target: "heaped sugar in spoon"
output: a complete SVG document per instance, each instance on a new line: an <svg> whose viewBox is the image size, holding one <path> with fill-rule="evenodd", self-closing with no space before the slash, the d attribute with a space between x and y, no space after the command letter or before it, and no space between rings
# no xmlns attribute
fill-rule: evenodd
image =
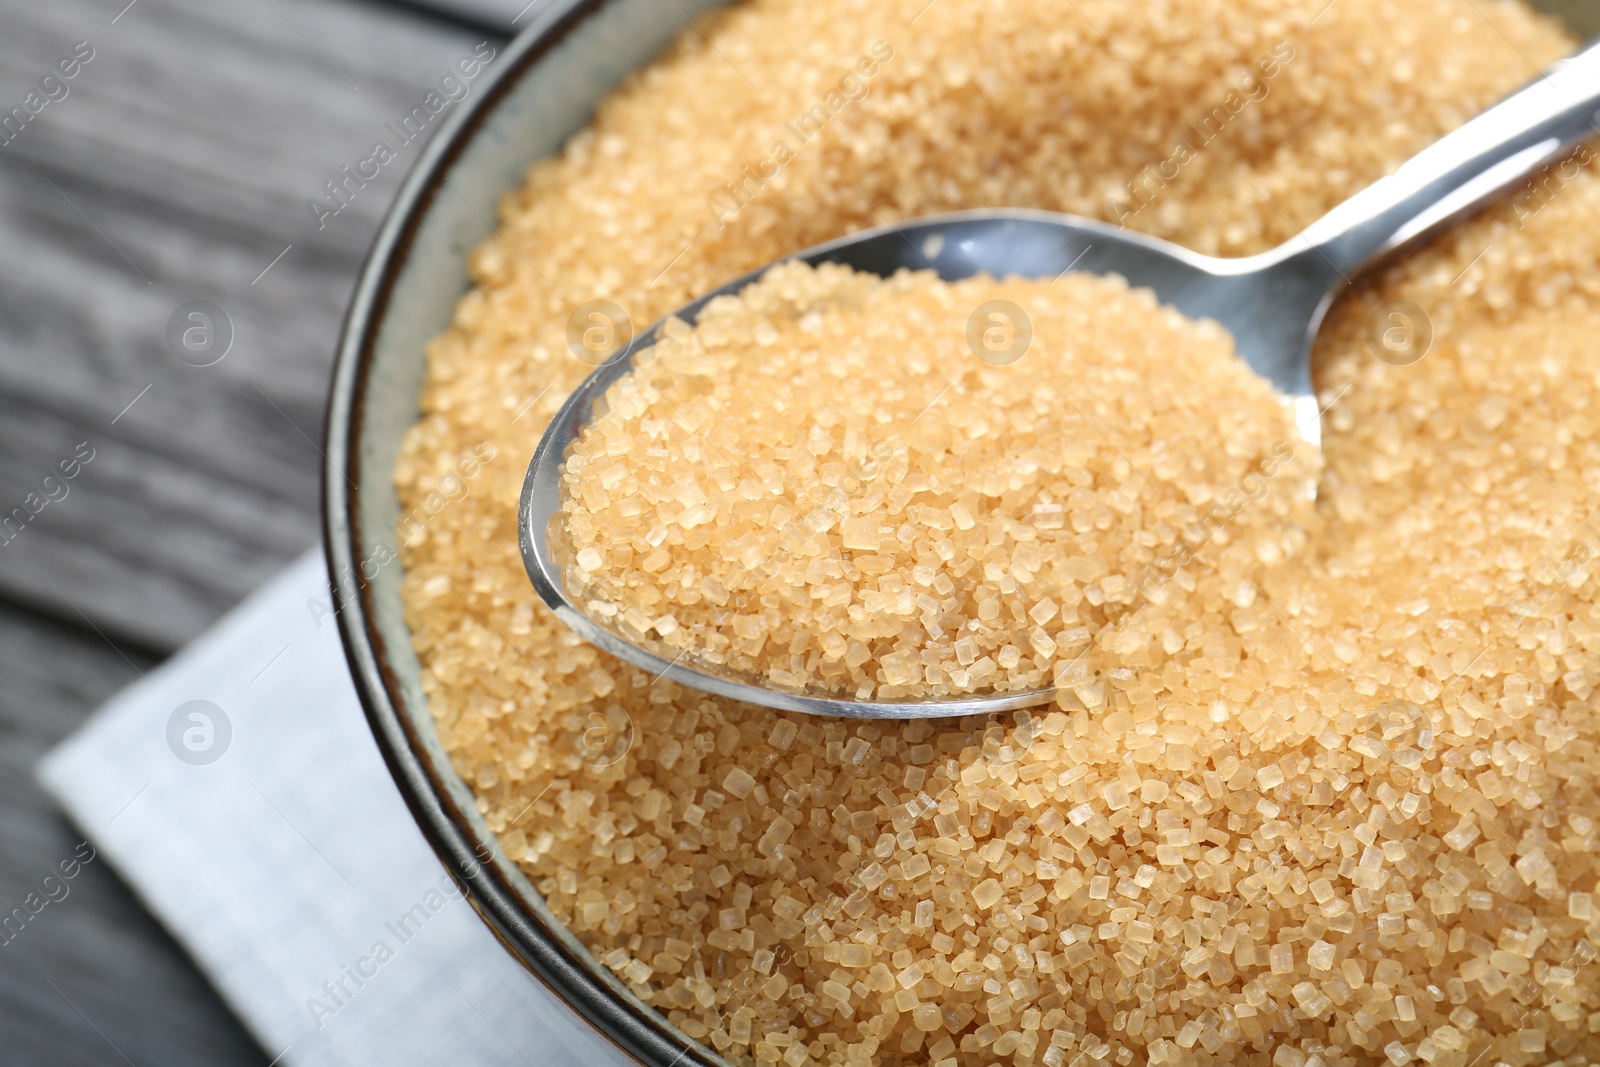
<svg viewBox="0 0 1600 1067"><path fill-rule="evenodd" d="M837 264L884 279L900 271L931 271L951 283L983 275L1052 281L1068 273L1118 277L1193 320L1212 320L1228 330L1239 358L1287 400L1302 443L1320 444L1319 414L1310 379L1309 353L1317 328L1337 292L1368 267L1470 213L1594 132L1600 97L1600 52L1592 46L1431 146L1391 175L1351 198L1277 250L1242 259L1220 260L1097 222L1035 211L993 210L915 220L841 239L790 258L804 265ZM1008 629L1009 639L977 656L949 615L924 607L936 630L922 647L950 648L945 660L909 664L891 641L880 649L869 687L847 670L796 675L795 666L861 659L842 630L819 627L797 629L775 676L767 659L754 674L738 669L735 639L751 642L784 624L780 597L724 606L720 623L732 638L685 643L676 609L651 613L667 596L660 587L635 589L653 609L628 604L622 589L592 589L594 574L645 564L645 558L578 561L562 508L567 462L596 412L656 343L689 340L711 301L746 291L766 270L738 279L643 332L574 391L539 442L525 482L519 523L523 557L536 591L564 622L588 640L659 677L731 698L787 710L848 717L903 718L988 713L1044 703L1077 676L1039 670L1035 687L994 690L971 686L970 668L985 659L1005 669L991 673L1015 686L1033 664L1074 664L1081 651L1047 630L1048 641L1034 641L1029 619L982 618L983 604L973 603L970 622ZM925 590L876 582L874 601L855 604L870 632L873 613L903 608L904 595L937 597L936 574ZM1137 480L1205 494L1221 487L1219 477L1197 483L1140 470ZM1144 375L1128 396L1151 396L1184 380L1182 374ZM1264 421L1264 438L1231 450L1259 467L1275 444ZM798 566L793 546L778 554L754 552L751 567ZM1092 411L1077 411L1078 419L1117 449L1117 426L1101 426ZM1064 410L1073 408L1071 381L1045 383ZM1030 316L1009 317L1004 309L979 321L1030 329ZM829 533L845 546L851 508L844 508ZM704 373L692 364L693 343L676 355L679 373ZM699 581L713 600L723 595L679 563L676 581ZM1025 360L1013 366L979 368L978 377L1000 371L1043 372ZM1217 581L1249 582L1219 557ZM697 432L710 410L672 416ZM861 376L838 382L841 390L883 384ZM1047 344L1093 343L1068 331ZM1110 561L1085 560L1084 582ZM818 570L810 589L826 588L830 576ZM752 338L750 359L760 359L763 338ZM1117 623L1113 612L1099 611L1102 626ZM866 531L855 525L856 545L867 546ZM1070 493L1051 491L1067 512ZM700 506L691 499L673 503L674 510ZM1187 358L1188 345L1174 347L1173 359ZM713 636L702 619L699 636Z"/></svg>
<svg viewBox="0 0 1600 1067"><path fill-rule="evenodd" d="M1078 688L1090 707L1098 701L1086 662L1102 643L1127 656L1262 582L1268 566L1293 559L1306 541L1318 451L1298 439L1289 404L1234 354L1229 336L1213 323L1196 323L1115 279L1073 273L1056 280L975 277L948 284L928 270L881 278L837 264L777 264L743 292L708 304L694 327L672 326L605 395L605 411L587 425L566 458L560 530L568 593L586 613L668 657L775 689L879 702L953 700L1057 686Z"/></svg>

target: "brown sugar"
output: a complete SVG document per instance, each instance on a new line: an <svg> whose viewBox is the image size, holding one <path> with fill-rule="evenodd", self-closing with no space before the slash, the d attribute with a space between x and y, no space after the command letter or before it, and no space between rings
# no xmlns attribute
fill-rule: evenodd
<svg viewBox="0 0 1600 1067"><path fill-rule="evenodd" d="M1225 330L1189 321L1117 280L1078 275L1038 281L973 278L949 286L927 271L881 280L840 267L786 263L639 354L633 372L613 386L566 459L562 516L569 586L593 616L672 657L776 687L888 700L1045 688L1091 671L1097 642L1127 652L1168 628L1221 611L1270 564L1284 566L1306 542L1316 451L1297 439L1289 406L1233 353ZM1194 590L1167 583L1181 553L1205 576Z"/></svg>
<svg viewBox="0 0 1600 1067"><path fill-rule="evenodd" d="M935 211L1008 204L1098 215L1216 254L1248 254L1277 243L1559 57L1572 42L1519 5L1478 0L1176 0L1172 3L756 0L711 19L612 95L589 128L502 201L502 234L472 254L475 287L430 351L421 415L395 472L402 503L415 508L481 443L497 458L403 547L408 618L437 730L501 844L601 962L691 1037L741 1064L942 1064L1577 1065L1600 1061L1600 795L1600 589L1592 575L1600 547L1600 352L1600 186L1587 169L1499 207L1357 287L1336 305L1316 350L1326 438L1315 525L1292 565L1267 567L1225 603L1111 647L1103 617L1094 669L1064 688L1059 706L1004 720L859 724L776 714L660 684L583 644L535 602L516 547L521 458L591 362L567 347L574 309L609 300L641 326L741 273L838 234ZM1431 348L1408 366L1373 341L1394 322L1431 323ZM1188 562L1163 585L1190 596L1216 572Z"/></svg>

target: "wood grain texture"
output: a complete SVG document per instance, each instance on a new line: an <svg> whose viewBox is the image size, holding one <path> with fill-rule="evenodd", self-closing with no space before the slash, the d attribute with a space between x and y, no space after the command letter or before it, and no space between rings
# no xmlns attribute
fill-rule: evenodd
<svg viewBox="0 0 1600 1067"><path fill-rule="evenodd" d="M0 414L0 515L9 515L80 442L95 450L87 468L0 550L0 595L64 619L88 618L107 633L159 652L180 644L315 540L321 415L342 308L381 214L420 142L413 142L321 230L307 203L338 170L366 156L389 122L407 111L485 35L400 8L308 0L140 0L111 24L121 5L95 0L0 3L0 111L6 111L79 40L89 40L96 55L69 84L68 97L50 104L0 154ZM166 324L175 307L197 297L223 306L236 335L227 357L210 368L185 365L168 350Z"/></svg>
<svg viewBox="0 0 1600 1067"><path fill-rule="evenodd" d="M102 702L315 540L321 411L338 323L360 259L416 144L319 231L305 203L338 168L367 154L385 122L419 102L429 86L485 33L428 16L419 4L390 7L335 0L141 0L123 12L125 2L0 0L0 114L8 111L79 39L91 42L96 56L0 155L0 518L46 487L43 479L85 442L94 458L0 550L0 913L19 905L81 841L33 782L32 765ZM0 1064L266 1064L264 1056L176 945L103 861L86 865L60 903L50 905L0 951ZM174 306L196 297L217 301L232 317L237 340L226 358L210 368L186 366L168 350L164 329ZM294 246L264 277L256 278L288 244Z"/></svg>

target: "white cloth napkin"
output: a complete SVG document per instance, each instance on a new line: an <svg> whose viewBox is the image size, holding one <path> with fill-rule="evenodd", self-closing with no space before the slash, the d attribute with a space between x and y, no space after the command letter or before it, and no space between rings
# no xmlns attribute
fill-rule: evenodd
<svg viewBox="0 0 1600 1067"><path fill-rule="evenodd" d="M409 814L374 744L351 682L328 601L324 557L313 550L256 593L180 654L116 697L42 762L39 773L46 788L189 952L276 1062L285 1065L581 1064L616 1057L573 1013L514 960L457 892Z"/></svg>

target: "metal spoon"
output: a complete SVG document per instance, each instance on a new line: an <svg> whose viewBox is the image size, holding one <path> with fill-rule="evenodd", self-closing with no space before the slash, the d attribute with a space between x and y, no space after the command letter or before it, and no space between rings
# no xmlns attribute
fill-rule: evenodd
<svg viewBox="0 0 1600 1067"><path fill-rule="evenodd" d="M789 257L811 264L832 262L886 277L901 269L933 269L948 282L980 273L1052 278L1070 270L1122 277L1192 318L1212 318L1229 330L1244 361L1294 401L1297 423L1307 442L1320 446L1319 414L1310 373L1311 344L1334 297L1356 276L1376 263L1439 232L1600 130L1600 43L1592 45L1434 144L1276 249L1246 258L1218 259L1102 222L1038 211L1000 208L924 218L851 235ZM1047 703L1054 695L1052 688L925 701L863 701L775 690L709 673L683 661L665 659L586 615L567 595L562 563L553 554L550 536L562 502L560 482L564 458L609 385L631 372L634 355L655 342L662 323L656 323L589 376L570 396L541 439L526 475L519 516L521 551L534 589L563 622L591 643L652 673L720 696L779 709L842 717L898 719L992 713ZM746 274L674 313L691 325L712 297L739 292L765 272Z"/></svg>

